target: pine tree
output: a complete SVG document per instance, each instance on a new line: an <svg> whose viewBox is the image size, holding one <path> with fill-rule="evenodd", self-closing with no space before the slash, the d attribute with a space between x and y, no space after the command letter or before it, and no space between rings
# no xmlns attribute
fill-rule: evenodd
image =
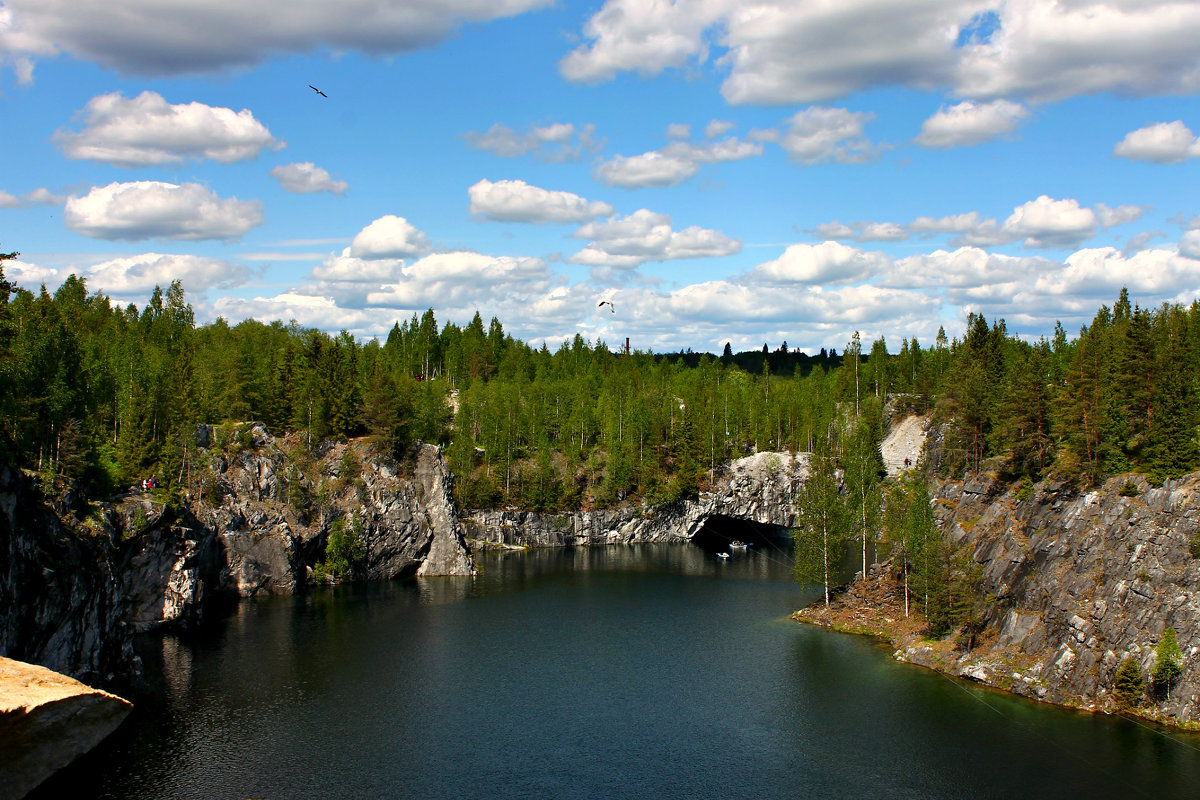
<svg viewBox="0 0 1200 800"><path fill-rule="evenodd" d="M798 580L805 583L818 583L823 586L825 606L829 606L831 586L836 579L836 572L850 531L851 517L837 481L834 461L829 454L812 454L809 474L798 498L801 524L792 531L796 546L795 574Z"/></svg>

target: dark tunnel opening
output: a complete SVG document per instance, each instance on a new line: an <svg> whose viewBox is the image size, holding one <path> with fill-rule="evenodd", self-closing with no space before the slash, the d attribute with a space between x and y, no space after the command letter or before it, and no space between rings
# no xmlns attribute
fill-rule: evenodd
<svg viewBox="0 0 1200 800"><path fill-rule="evenodd" d="M693 536L691 541L706 551L715 552L728 551L732 542L740 542L752 546L776 545L782 540L790 540L790 529L786 527L759 523L753 521L722 515L713 515L708 517L700 528Z"/></svg>

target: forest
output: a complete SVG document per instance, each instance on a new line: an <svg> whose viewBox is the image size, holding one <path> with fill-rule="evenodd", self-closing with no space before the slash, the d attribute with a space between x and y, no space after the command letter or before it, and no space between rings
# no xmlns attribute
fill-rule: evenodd
<svg viewBox="0 0 1200 800"><path fill-rule="evenodd" d="M417 439L444 445L465 507L515 506L539 511L599 507L627 501L667 502L699 492L726 460L762 450L808 451L846 461L855 429L869 431L876 451L885 403L892 395L944 422L939 473L949 476L985 467L1007 477L1036 481L1051 473L1085 484L1125 471L1145 472L1155 483L1200 468L1195 397L1200 371L1200 302L1147 309L1132 305L1125 290L1071 340L1059 324L1051 340L1026 341L1008 334L1004 321L971 314L961 335L949 340L943 330L930 345L903 338L894 352L883 337L865 347L854 332L841 352L807 357L790 348L724 355L624 353L577 336L555 348L534 348L506 334L499 319L439 324L432 309L396 323L383 341L357 339L277 321L197 324L180 283L156 290L143 306L120 306L73 275L52 293L13 285L0 271L0 462L79 480L91 496L104 496L155 473L167 490L179 487L198 423L263 422L276 435L291 431L312 448L328 437L373 437L383 449L400 455Z"/></svg>

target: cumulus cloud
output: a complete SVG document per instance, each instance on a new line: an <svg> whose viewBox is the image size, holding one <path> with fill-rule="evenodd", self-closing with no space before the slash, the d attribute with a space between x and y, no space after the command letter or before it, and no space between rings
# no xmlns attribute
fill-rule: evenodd
<svg viewBox="0 0 1200 800"><path fill-rule="evenodd" d="M284 190L294 193L312 193L327 192L344 196L350 185L345 181L333 179L329 172L311 162L297 162L272 168L269 175L276 180Z"/></svg>
<svg viewBox="0 0 1200 800"><path fill-rule="evenodd" d="M1200 260L1200 230L1189 230L1184 233L1178 244L1178 253L1182 256L1191 259Z"/></svg>
<svg viewBox="0 0 1200 800"><path fill-rule="evenodd" d="M986 103L963 102L949 107L944 106L922 124L921 132L915 139L916 143L928 148L943 149L980 144L1012 132L1029 116L1028 110L1020 104L1001 99Z"/></svg>
<svg viewBox="0 0 1200 800"><path fill-rule="evenodd" d="M1004 231L1014 238L1025 237L1026 246L1043 247L1073 246L1094 235L1098 222L1096 213L1090 209L1080 207L1078 201L1071 199L1055 200L1043 195L1016 208L1004 224Z"/></svg>
<svg viewBox="0 0 1200 800"><path fill-rule="evenodd" d="M899 224L888 222L856 222L851 225L835 222L818 224L811 232L822 239L849 240L862 242L877 241L904 241L910 237L909 231Z"/></svg>
<svg viewBox="0 0 1200 800"><path fill-rule="evenodd" d="M393 215L386 215L375 220L360 231L354 238L349 249L348 255L360 259L401 259L419 256L429 251L430 247L427 235L410 223L405 218Z"/></svg>
<svg viewBox="0 0 1200 800"><path fill-rule="evenodd" d="M631 269L647 261L658 261L731 255L741 251L741 240L730 238L715 230L691 226L681 231L673 231L670 216L641 209L632 214L602 222L593 222L580 227L572 236L592 240L585 248L567 259L572 263L596 267L606 266L621 269Z"/></svg>
<svg viewBox="0 0 1200 800"><path fill-rule="evenodd" d="M507 158L517 157L533 153L539 160L550 162L576 161L586 152L598 150L602 143L595 139L595 125L590 123L577 128L573 123L555 123L545 126L531 126L524 131L518 131L496 122L485 133L469 132L461 137L473 148Z"/></svg>
<svg viewBox="0 0 1200 800"><path fill-rule="evenodd" d="M628 188L662 187L675 185L695 176L702 165L747 159L761 155L763 151L761 143L740 141L736 136L727 139L697 144L683 141L672 141L661 149L630 157L618 156L599 165L593 172L596 179L607 185Z"/></svg>
<svg viewBox="0 0 1200 800"><path fill-rule="evenodd" d="M383 333L396 317L392 313L378 314L363 309L343 307L331 296L310 293L295 289L270 297L255 297L251 299L232 296L219 297L211 306L211 314L232 320L255 319L266 321L272 320L295 321L302 326L329 331L347 330L356 335L363 336Z"/></svg>
<svg viewBox="0 0 1200 800"><path fill-rule="evenodd" d="M735 127L733 122L712 119L705 127L705 139L713 139L722 136Z"/></svg>
<svg viewBox="0 0 1200 800"><path fill-rule="evenodd" d="M598 201L591 201L569 192L548 190L528 184L520 180L504 180L493 182L484 179L467 189L470 200L469 210L473 214L479 214L495 220L535 223L580 223L602 216L611 215L614 210L611 205Z"/></svg>
<svg viewBox="0 0 1200 800"><path fill-rule="evenodd" d="M514 15L549 5L551 0L441 0L435 3L400 2L396 0L347 0L333 5L323 0L293 0L285 13L264 13L261 4L229 0L175 0L169 4L153 0L5 0L10 21L0 43L14 58L63 53L129 74L178 75L253 65L280 53L307 53L324 48L387 56L437 44L464 22L480 22Z"/></svg>
<svg viewBox="0 0 1200 800"><path fill-rule="evenodd" d="M155 92L145 91L130 100L119 93L100 95L90 100L80 114L85 126L81 131L59 130L53 137L70 159L98 161L122 167L185 163L189 159L211 159L225 164L254 158L265 148L277 149L283 146L246 108L236 112L228 108L210 106L197 102L173 105Z"/></svg>
<svg viewBox="0 0 1200 800"><path fill-rule="evenodd" d="M116 258L88 267L85 272L89 288L115 295L146 295L156 286L165 287L175 280L180 280L187 291L197 293L212 289L226 289L245 283L251 272L243 265L220 259L181 254L162 254L151 252L128 257Z"/></svg>
<svg viewBox="0 0 1200 800"><path fill-rule="evenodd" d="M683 123L670 123L666 130L666 135L668 139L689 139L691 136L691 126Z"/></svg>
<svg viewBox="0 0 1200 800"><path fill-rule="evenodd" d="M495 256L471 252L449 252L428 255L403 268L397 281L383 285L367 295L367 304L407 308L420 308L435 299L438 306L460 308L483 305L487 295L499 289L506 294L517 294L523 297L548 290L553 283L544 260L538 258Z"/></svg>
<svg viewBox="0 0 1200 800"><path fill-rule="evenodd" d="M1193 44L1200 35L1200 6L1178 0L1075 0L1071 3L1016 0L988 7L973 0L927 0L902 4L860 0L831 3L798 3L787 0L681 0L649 3L636 0L609 0L583 27L584 42L560 62L560 72L571 81L605 81L626 70L647 75L708 62L713 42L725 48L713 64L728 73L721 90L729 103L778 104L821 102L880 86L902 86L924 90L944 88L961 97L981 100L1015 96L1044 102L1076 95L1109 92L1134 95L1193 94L1200 86L1200 58Z"/></svg>
<svg viewBox="0 0 1200 800"><path fill-rule="evenodd" d="M814 106L800 111L786 121L787 128L778 136L778 142L793 159L806 165L832 161L842 163L861 163L874 157L879 148L863 136L863 126L874 118L873 114L862 112L852 112L846 109L818 107Z"/></svg>
<svg viewBox="0 0 1200 800"><path fill-rule="evenodd" d="M66 202L64 216L67 227L79 233L96 238L114 240L135 240L158 238L193 240L237 238L263 222L261 202L219 197L203 185L192 183L180 185L154 181L136 181L93 188L86 196L69 198Z"/></svg>
<svg viewBox="0 0 1200 800"><path fill-rule="evenodd" d="M666 68L682 66L692 58L706 56L703 38L705 30L723 17L730 3L719 0L685 0L681 2L645 2L641 0L609 0L585 25L584 34L589 41L560 60L559 70L568 80L589 83L611 80L620 71L635 70L646 76L657 74Z"/></svg>
<svg viewBox="0 0 1200 800"><path fill-rule="evenodd" d="M797 244L789 246L779 258L759 264L745 276L745 282L772 285L804 284L811 285L846 283L866 280L880 271L888 261L885 255L878 253L870 253L833 241L828 241L818 244Z"/></svg>
<svg viewBox="0 0 1200 800"><path fill-rule="evenodd" d="M914 234L947 233L957 235L951 242L956 245L979 246L1001 245L1023 240L1026 247L1045 248L1076 246L1094 235L1099 227L1107 228L1141 219L1143 208L1125 204L1114 208L1100 203L1094 208L1081 207L1077 200L1070 198L1059 200L1043 195L1016 208L1002 224L994 218L984 218L976 211L939 218L919 217L906 227Z"/></svg>
<svg viewBox="0 0 1200 800"><path fill-rule="evenodd" d="M1169 123L1160 123L1144 127L1129 133L1114 147L1113 156L1162 164L1179 163L1191 158L1200 156L1200 139L1181 121L1177 120Z"/></svg>
<svg viewBox="0 0 1200 800"><path fill-rule="evenodd" d="M36 292L40 286L44 285L51 289L55 288L67 276L55 268L37 265L18 258L6 260L1 264L6 279L20 287L29 291Z"/></svg>
<svg viewBox="0 0 1200 800"><path fill-rule="evenodd" d="M627 188L665 187L675 185L689 179L699 172L700 166L697 162L683 158L668 156L659 151L651 151L635 156L618 156L598 166L594 171L595 178L606 185Z"/></svg>
<svg viewBox="0 0 1200 800"><path fill-rule="evenodd" d="M60 205L66 200L66 196L55 194L43 186L30 191L19 197L6 191L0 190L0 208L22 208L37 205Z"/></svg>

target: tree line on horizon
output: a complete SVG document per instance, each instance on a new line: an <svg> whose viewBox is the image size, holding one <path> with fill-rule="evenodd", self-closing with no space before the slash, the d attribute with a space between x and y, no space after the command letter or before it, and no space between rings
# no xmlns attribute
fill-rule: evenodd
<svg viewBox="0 0 1200 800"><path fill-rule="evenodd" d="M73 275L54 291L33 293L4 279L0 268L0 461L32 470L76 478L101 495L155 473L166 487L178 486L197 425L259 420L275 433L295 432L309 448L330 437L371 436L396 455L418 439L445 445L461 502L470 507L510 505L543 510L603 506L631 499L665 502L696 493L730 459L766 449L842 454L855 419L869 417L878 448L884 404L890 395L907 394L914 410L932 412L946 425L940 468L947 475L985 468L1035 480L1051 472L1089 482L1124 471L1144 472L1157 482L1200 468L1195 397L1200 371L1200 302L1147 309L1131 306L1125 290L1071 341L1059 325L1052 340L1030 342L1008 335L1005 323L970 314L963 337L948 340L943 330L930 347L909 338L892 354L882 336L865 351L856 333L841 352L811 357L786 349L738 354L624 354L576 336L556 349L532 347L506 333L499 320L439 324L432 309L396 324L381 342L279 322L197 323L179 282L155 291L143 307L117 305Z"/></svg>

